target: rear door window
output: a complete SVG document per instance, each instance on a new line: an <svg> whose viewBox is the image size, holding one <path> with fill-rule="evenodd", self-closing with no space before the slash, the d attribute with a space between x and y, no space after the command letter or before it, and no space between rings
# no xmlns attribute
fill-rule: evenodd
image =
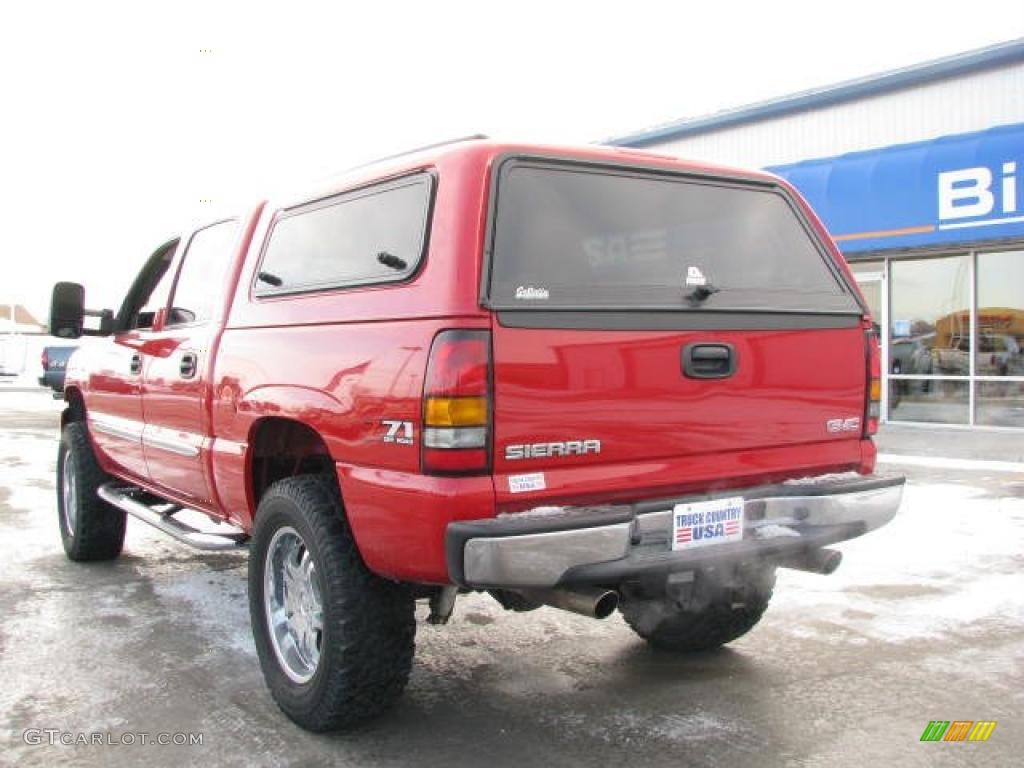
<svg viewBox="0 0 1024 768"><path fill-rule="evenodd" d="M288 211L274 224L254 290L256 295L308 291L404 280L413 274L422 258L427 228L432 177L425 174L355 191Z"/></svg>
<svg viewBox="0 0 1024 768"><path fill-rule="evenodd" d="M819 312L860 312L858 305L800 219L789 200L771 186L547 163L518 161L504 164L500 175L493 232L489 295L491 305L500 309L630 309ZM689 298L700 285L716 290L699 302Z"/></svg>

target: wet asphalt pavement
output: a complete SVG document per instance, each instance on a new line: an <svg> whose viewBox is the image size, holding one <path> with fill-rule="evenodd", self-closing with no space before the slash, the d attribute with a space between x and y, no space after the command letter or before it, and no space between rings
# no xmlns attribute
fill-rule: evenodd
<svg viewBox="0 0 1024 768"><path fill-rule="evenodd" d="M650 651L616 615L602 623L547 608L528 614L507 614L486 596L461 597L449 627L420 625L413 678L401 703L381 720L350 733L316 736L299 730L277 711L262 681L249 632L244 555L192 552L133 519L122 558L112 564L76 564L65 560L58 536L53 482L58 408L45 395L0 394L0 765L147 765L530 766L534 765L651 766L1020 765L1024 733L1024 473L899 467L910 479L901 515L890 526L844 546L845 564L830 578L781 570L775 599L760 627L722 651L680 658ZM919 740L929 720L997 720L987 743L923 743ZM201 734L202 745L107 744L47 745L48 737L26 729L52 730L110 741L132 734Z"/></svg>

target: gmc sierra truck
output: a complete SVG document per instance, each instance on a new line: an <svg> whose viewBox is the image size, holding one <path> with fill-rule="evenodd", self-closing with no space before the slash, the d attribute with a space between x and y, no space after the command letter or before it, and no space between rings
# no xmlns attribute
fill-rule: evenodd
<svg viewBox="0 0 1024 768"><path fill-rule="evenodd" d="M471 140L431 147L366 166L297 196L260 203L242 215L179 234L158 247L144 264L118 310L85 310L82 286L61 282L55 287L50 326L60 338L105 337L73 354L67 369L58 464L58 519L65 552L73 560L115 559L122 549L127 513L199 549L249 548L249 603L256 648L271 695L294 722L317 731L349 726L381 712L401 694L414 659L415 601L429 601L431 623L445 623L459 593L486 591L505 608L522 612L548 604L602 619L618 609L634 632L658 648L681 653L718 647L750 631L768 607L778 566L830 574L841 555L828 547L886 524L899 507L904 478L874 475L881 362L869 311L844 260L815 215L790 185L768 174L706 166L632 150L517 145Z"/></svg>

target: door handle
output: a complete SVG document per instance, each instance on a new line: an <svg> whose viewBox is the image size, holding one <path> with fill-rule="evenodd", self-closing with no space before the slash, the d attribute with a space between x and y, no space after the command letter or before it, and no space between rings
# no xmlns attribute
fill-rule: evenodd
<svg viewBox="0 0 1024 768"><path fill-rule="evenodd" d="M715 379L728 378L735 373L737 365L737 358L734 347L730 344L720 343L695 343L684 346L682 354L682 368L685 376L696 379Z"/></svg>
<svg viewBox="0 0 1024 768"><path fill-rule="evenodd" d="M194 377L197 371L197 355L193 353L187 353L182 356L179 369L182 378L190 378Z"/></svg>
<svg viewBox="0 0 1024 768"><path fill-rule="evenodd" d="M140 373L142 368L142 360L140 354L136 353L131 356L129 369L131 374L136 375Z"/></svg>

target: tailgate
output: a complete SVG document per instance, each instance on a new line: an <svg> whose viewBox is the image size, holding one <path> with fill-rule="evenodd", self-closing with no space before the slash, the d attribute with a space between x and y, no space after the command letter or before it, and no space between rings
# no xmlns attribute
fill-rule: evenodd
<svg viewBox="0 0 1024 768"><path fill-rule="evenodd" d="M804 219L799 204L774 185L731 178L715 179L521 159L505 163L499 171L486 299L494 310L494 467L500 503L522 505L588 498L639 498L671 488L706 488L858 466L866 383L866 345L860 300Z"/></svg>

